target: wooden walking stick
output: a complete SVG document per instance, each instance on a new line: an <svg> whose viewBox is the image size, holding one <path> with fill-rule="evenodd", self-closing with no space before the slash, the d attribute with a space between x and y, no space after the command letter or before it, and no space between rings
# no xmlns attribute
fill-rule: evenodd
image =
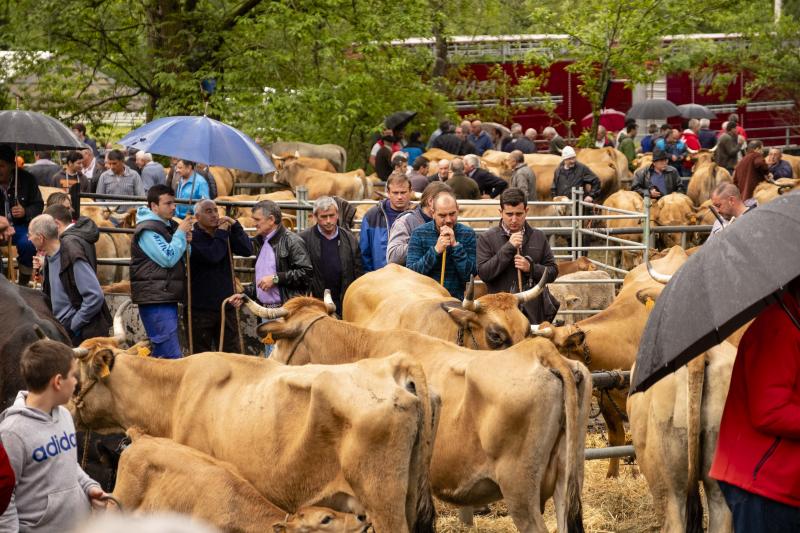
<svg viewBox="0 0 800 533"><path fill-rule="evenodd" d="M192 286L191 277L190 254L190 244L187 239L187 244L185 254L185 258L187 274L187 279L188 327L188 337L189 351L190 355L193 354L193 336L192 313ZM192 186L189 199L189 209L185 216L190 216L193 212L193 192L194 194L196 180L192 178ZM180 186L180 178L178 183Z"/></svg>
<svg viewBox="0 0 800 533"><path fill-rule="evenodd" d="M445 248L442 255L442 262L440 278L440 285L444 286L445 272L446 262L447 252L447 248Z"/></svg>
<svg viewBox="0 0 800 533"><path fill-rule="evenodd" d="M231 275L232 289L235 294L236 291L236 285L234 269L234 263L232 249L230 240L232 227L229 230L229 234L227 243L229 260L230 262ZM244 355L244 346L240 318L240 308L236 308L236 321L240 353ZM220 344L219 349L223 352L222 341L223 337L220 334ZM222 318L224 325L224 315ZM223 305L223 314L224 312L224 303Z"/></svg>
<svg viewBox="0 0 800 533"><path fill-rule="evenodd" d="M517 268L517 272L518 288L519 292L522 292L524 290L522 284L522 270L519 268ZM517 247L517 255L521 257L521 247Z"/></svg>

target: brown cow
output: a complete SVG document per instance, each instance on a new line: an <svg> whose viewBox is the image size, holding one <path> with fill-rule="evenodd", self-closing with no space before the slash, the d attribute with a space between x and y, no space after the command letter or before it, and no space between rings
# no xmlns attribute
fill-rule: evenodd
<svg viewBox="0 0 800 533"><path fill-rule="evenodd" d="M127 433L133 442L121 454L113 495L125 511L156 512L178 512L209 523L224 531L234 533L259 533L274 525L276 531L294 531L313 532L332 531L354 533L365 532L370 526L365 517L318 507L304 508L284 523L287 513L267 500L247 481L241 476L233 465L216 459L206 454L168 439L152 437L142 433L138 428L130 428ZM320 518L329 517L323 523Z"/></svg>
<svg viewBox="0 0 800 533"><path fill-rule="evenodd" d="M535 287L519 294L500 293L485 295L474 301L468 296L462 303L451 297L447 291L432 279L395 264L389 264L382 268L363 275L350 285L346 292L343 303L343 319L365 327L382 330L407 329L480 350L506 348L521 341L531 333L529 319L518 309L519 302L539 297L542 287Z"/></svg>
<svg viewBox="0 0 800 533"><path fill-rule="evenodd" d="M630 211L644 212L644 203L642 197L637 193L630 191L621 190L614 193L603 202L604 206ZM613 252L615 259L615 266L628 270L632 269L637 262L637 258L641 256L641 252L629 250L624 250L620 252ZM643 219L633 218L626 218L622 219L611 219L606 221L606 227L611 229L618 228L640 227L643 223ZM637 242L642 242L642 234L615 234L614 237ZM611 212L608 214L619 214Z"/></svg>
<svg viewBox="0 0 800 533"><path fill-rule="evenodd" d="M666 256L652 261L653 272L661 281L653 280L646 265L640 265L627 274L621 289L611 305L602 312L571 325L548 328L547 324L540 325L540 332L551 338L563 354L586 363L590 370L629 370L635 361L640 339L649 314L647 301L660 294L666 279L662 276L674 273L686 260L688 256L682 248L676 246L669 250ZM608 429L610 446L623 445L625 440L624 422L627 391L613 390L600 394L599 404ZM608 477L617 477L619 472L619 459L610 459ZM585 332L585 343L575 343L575 332Z"/></svg>
<svg viewBox="0 0 800 533"><path fill-rule="evenodd" d="M274 361L223 353L205 353L178 360L160 360L121 352L110 339L90 339L79 348L79 389L69 406L79 426L104 431L135 426L154 436L165 437L231 463L267 499L289 512L312 505L341 508L341 499L356 498L380 533L402 532L433 527L434 514L427 475L435 430L435 402L430 398L421 366L402 353L382 360L361 361L352 365L288 367Z"/></svg>
<svg viewBox="0 0 800 533"><path fill-rule="evenodd" d="M628 162L626 156L621 152L611 147L604 148L584 148L577 151L577 160L586 165L598 176L601 184L601 197L606 198L610 195L619 190L621 182L631 180L631 173L628 167Z"/></svg>
<svg viewBox="0 0 800 533"><path fill-rule="evenodd" d="M308 189L308 199L315 199L321 196L336 196L348 200L355 200L368 199L372 196L371 184L366 178L364 171L359 169L346 173L333 173L307 168L296 161L286 165L283 169L276 174L276 182L290 185L294 191L301 186Z"/></svg>
<svg viewBox="0 0 800 533"><path fill-rule="evenodd" d="M333 173L337 172L336 168L329 160L322 158L318 158L299 156L295 153L283 153L285 154L275 155L273 154L272 158L275 163L276 169L279 171L287 165L295 161L305 167Z"/></svg>
<svg viewBox="0 0 800 533"><path fill-rule="evenodd" d="M781 178L773 182L763 182L758 184L755 189L753 195L759 205L762 205L775 199L780 195L800 188L800 178L796 179Z"/></svg>
<svg viewBox="0 0 800 533"><path fill-rule="evenodd" d="M671 193L660 198L651 205L651 221L658 226L673 226L696 225L697 221L696 209L694 204L688 196L681 193ZM660 248L669 248L681 244L681 233L662 233L658 235L658 239L661 244Z"/></svg>
<svg viewBox="0 0 800 533"><path fill-rule="evenodd" d="M700 205L709 200L713 191L720 183L732 181L730 173L725 168L721 167L710 157L699 158L693 169L693 172L687 188L687 195L693 201L695 205Z"/></svg>
<svg viewBox="0 0 800 533"><path fill-rule="evenodd" d="M248 300L247 307L262 317L284 317L258 327L259 336L271 333L277 344L273 357L290 364L323 363L345 363L365 358L383 358L400 346L422 365L431 387L442 397L442 408L431 466L431 482L434 492L440 499L459 506L478 506L503 498L518 529L523 532L546 532L541 510L546 500L554 494L559 532L582 531L579 495L582 483L584 437L591 394L591 377L583 365L561 357L553 345L543 339L529 339L508 349L495 352L489 356L411 331L396 329L390 332L374 331L329 317L325 304L313 298L292 299L281 309L265 309Z"/></svg>
<svg viewBox="0 0 800 533"><path fill-rule="evenodd" d="M597 267L588 257L582 256L575 260L567 261L561 261L557 262L558 272L558 277L569 274L581 271L596 271Z"/></svg>

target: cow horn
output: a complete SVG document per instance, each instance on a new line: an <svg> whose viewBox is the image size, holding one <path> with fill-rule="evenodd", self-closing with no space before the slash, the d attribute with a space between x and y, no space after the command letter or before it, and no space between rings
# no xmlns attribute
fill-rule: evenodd
<svg viewBox="0 0 800 533"><path fill-rule="evenodd" d="M329 289L325 289L323 298L328 314L333 314L336 310L336 306L332 299L331 292Z"/></svg>
<svg viewBox="0 0 800 533"><path fill-rule="evenodd" d="M516 293L515 295L519 303L523 304L533 300L539 297L545 285L546 277L546 273L543 273L538 284L532 288L522 292Z"/></svg>
<svg viewBox="0 0 800 533"><path fill-rule="evenodd" d="M123 315L125 311L132 303L130 299L126 299L118 308L115 313L113 320L113 339L117 341L118 344L123 344L126 340L126 335L123 323Z"/></svg>
<svg viewBox="0 0 800 533"><path fill-rule="evenodd" d="M665 284L669 282L672 276L673 275L669 275L660 273L653 268L648 258L646 261L646 267L647 271L651 278L660 283Z"/></svg>
<svg viewBox="0 0 800 533"><path fill-rule="evenodd" d="M547 327L541 328L537 325L531 325L531 334L535 336L552 337L553 331L551 327Z"/></svg>
<svg viewBox="0 0 800 533"><path fill-rule="evenodd" d="M296 150L294 154L294 157L299 159L301 156L299 152L299 150Z"/></svg>
<svg viewBox="0 0 800 533"><path fill-rule="evenodd" d="M462 306L465 310L469 310L474 312L478 312L480 308L480 303L474 300L474 275L471 275L464 298L462 302Z"/></svg>
<svg viewBox="0 0 800 533"><path fill-rule="evenodd" d="M85 358L89 353L89 348L76 347L72 349L74 354L76 358L81 359Z"/></svg>
<svg viewBox="0 0 800 533"><path fill-rule="evenodd" d="M245 295L243 298L243 302L249 311L260 318L271 319L275 319L285 317L289 315L289 311L282 307L276 308L269 308L261 306Z"/></svg>

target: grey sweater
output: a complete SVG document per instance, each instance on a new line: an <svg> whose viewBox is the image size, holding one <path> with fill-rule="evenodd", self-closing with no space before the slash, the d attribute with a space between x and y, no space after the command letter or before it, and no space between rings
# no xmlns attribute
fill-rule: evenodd
<svg viewBox="0 0 800 533"><path fill-rule="evenodd" d="M432 219L423 213L421 207L419 207L403 213L396 219L389 233L387 248L387 263L394 263L405 266L408 246L413 230Z"/></svg>
<svg viewBox="0 0 800 533"><path fill-rule="evenodd" d="M86 474L77 463L77 441L74 425L69 411L61 406L54 408L50 414L25 406L26 391L21 391L13 405L0 415L0 435L16 477L16 485L9 507L0 518L0 532L31 532L44 533L69 531L91 511L88 493L91 487L100 485Z"/></svg>

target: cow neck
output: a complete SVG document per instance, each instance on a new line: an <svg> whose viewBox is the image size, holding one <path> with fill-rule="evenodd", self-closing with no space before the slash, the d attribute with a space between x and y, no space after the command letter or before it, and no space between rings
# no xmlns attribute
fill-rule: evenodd
<svg viewBox="0 0 800 533"><path fill-rule="evenodd" d="M647 319L643 306L636 298L634 293L628 298L617 298L607 309L602 312L580 321L576 325L586 333L586 342L592 362L590 369L599 369L617 368L630 369L635 360L639 342ZM641 309L633 307L638 305Z"/></svg>
<svg viewBox="0 0 800 533"><path fill-rule="evenodd" d="M115 357L114 365L108 383L113 398L115 420L126 429L132 426L138 426L151 436L170 438L172 433L171 425L175 407L175 397L188 363L187 359L177 360L166 360L121 353ZM187 410L192 406L185 406Z"/></svg>

